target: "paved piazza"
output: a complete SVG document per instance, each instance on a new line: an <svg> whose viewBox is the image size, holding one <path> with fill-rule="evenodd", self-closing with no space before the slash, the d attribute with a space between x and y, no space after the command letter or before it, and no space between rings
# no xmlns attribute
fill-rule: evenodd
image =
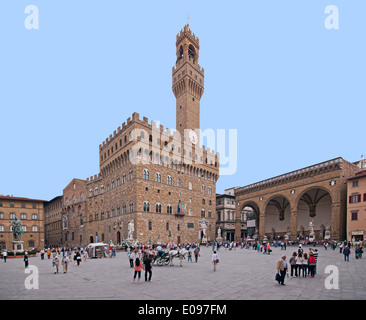
<svg viewBox="0 0 366 320"><path fill-rule="evenodd" d="M41 260L39 256L30 258L30 265L38 266L39 274L39 289L25 289L25 280L32 274L25 272L23 259L8 259L6 263L0 259L0 296L1 300L64 299L81 300L92 299L153 300L266 300L270 299L285 300L293 300L322 299L329 300L352 299L366 299L366 259L356 260L353 253L349 262L345 262L337 247L335 251L331 249L325 250L322 246L318 246L319 254L316 278L286 278L284 286L279 285L274 279L277 260L284 252L287 256L287 261L293 251L297 251L297 246L288 246L286 251L274 247L272 252L269 256L250 249L238 249L230 251L221 247L218 253L220 260L215 273L211 262L212 248L202 247L198 263L183 260L183 267L179 267L179 260L175 260L174 266L154 266L152 282L145 282L142 275L141 283L132 283L133 269L130 269L126 252L119 252L115 258L89 259L77 266L70 262L68 274L64 274L60 268L61 273L54 274L51 259ZM333 273L325 273L325 268L329 265L337 266L339 273L339 289L326 289L326 279ZM308 246L304 246L304 252L308 252Z"/></svg>

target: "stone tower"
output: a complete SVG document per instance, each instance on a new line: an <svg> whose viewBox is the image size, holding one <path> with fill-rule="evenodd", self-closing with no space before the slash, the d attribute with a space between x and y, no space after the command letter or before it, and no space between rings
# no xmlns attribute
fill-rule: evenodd
<svg viewBox="0 0 366 320"><path fill-rule="evenodd" d="M199 59L199 40L192 32L187 23L176 37L176 55L177 57L176 64L172 71L172 86L173 92L176 98L176 129L181 135L181 139L185 138L189 138L193 144L197 144L199 141L200 117L200 102L204 89L204 69L200 67L198 63ZM192 134L191 130L195 130L196 134Z"/></svg>

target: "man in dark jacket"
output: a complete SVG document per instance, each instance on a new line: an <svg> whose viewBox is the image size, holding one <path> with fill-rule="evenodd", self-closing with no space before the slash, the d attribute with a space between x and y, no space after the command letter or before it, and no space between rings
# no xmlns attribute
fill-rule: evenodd
<svg viewBox="0 0 366 320"><path fill-rule="evenodd" d="M349 261L350 249L348 246L345 246L343 250L344 257L344 261Z"/></svg>
<svg viewBox="0 0 366 320"><path fill-rule="evenodd" d="M147 258L145 258L143 262L144 266L143 265L145 272L145 281L151 281L152 275L152 261L150 257L151 256L147 256ZM149 274L149 279L147 279L147 275Z"/></svg>

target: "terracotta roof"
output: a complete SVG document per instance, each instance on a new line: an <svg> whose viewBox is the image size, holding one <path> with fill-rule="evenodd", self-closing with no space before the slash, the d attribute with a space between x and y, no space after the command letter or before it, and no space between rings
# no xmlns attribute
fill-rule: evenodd
<svg viewBox="0 0 366 320"><path fill-rule="evenodd" d="M33 199L22 197L17 197L6 195L8 196L2 195L0 195L0 199L9 200L26 201L32 201L45 202L46 200Z"/></svg>
<svg viewBox="0 0 366 320"><path fill-rule="evenodd" d="M347 180L351 180L358 179L364 177L366 177L366 170L362 170L362 171L357 172L355 175L347 179Z"/></svg>

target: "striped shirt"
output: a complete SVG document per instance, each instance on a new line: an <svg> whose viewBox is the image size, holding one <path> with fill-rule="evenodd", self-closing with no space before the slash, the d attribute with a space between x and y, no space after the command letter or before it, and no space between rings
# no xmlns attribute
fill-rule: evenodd
<svg viewBox="0 0 366 320"><path fill-rule="evenodd" d="M316 261L317 264L318 260L318 252L314 250L313 253L313 255Z"/></svg>

